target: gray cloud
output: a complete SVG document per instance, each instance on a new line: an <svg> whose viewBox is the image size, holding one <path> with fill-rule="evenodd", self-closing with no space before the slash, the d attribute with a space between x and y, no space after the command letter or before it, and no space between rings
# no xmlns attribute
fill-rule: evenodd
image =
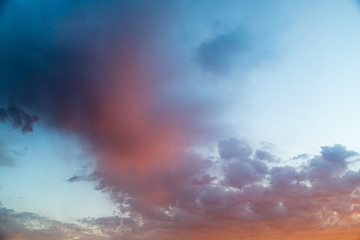
<svg viewBox="0 0 360 240"><path fill-rule="evenodd" d="M247 45L249 41L244 35L238 32L229 32L231 33L221 34L216 36L204 42L198 47L197 51L196 58L202 67L208 71L221 74L225 73L231 68L234 61L240 55L245 55L249 50Z"/></svg>
<svg viewBox="0 0 360 240"><path fill-rule="evenodd" d="M37 122L39 119L39 117L35 115L30 115L23 110L19 107L16 105L12 104L7 108L0 108L0 122L4 122L8 120L9 120L14 127L19 128L20 128L23 133L33 132L33 123Z"/></svg>
<svg viewBox="0 0 360 240"><path fill-rule="evenodd" d="M218 146L220 157L225 160L236 159L247 159L251 155L253 151L249 144L245 141L241 140L243 141L233 138L231 138L227 140L220 140Z"/></svg>
<svg viewBox="0 0 360 240"><path fill-rule="evenodd" d="M259 160L265 160L270 162L274 162L277 161L276 157L274 155L267 151L261 150L257 150L255 153L255 158Z"/></svg>
<svg viewBox="0 0 360 240"><path fill-rule="evenodd" d="M68 180L67 178L67 181L73 183L71 182L76 182L82 180L83 180L83 176L79 176L75 175L74 176L69 178Z"/></svg>

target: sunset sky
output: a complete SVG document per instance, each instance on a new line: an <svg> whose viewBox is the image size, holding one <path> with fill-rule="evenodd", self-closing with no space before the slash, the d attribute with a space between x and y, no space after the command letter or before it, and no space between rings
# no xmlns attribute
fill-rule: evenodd
<svg viewBox="0 0 360 240"><path fill-rule="evenodd" d="M284 240L360 240L360 1L352 0L256 0L163 0L126 1L116 0L0 0L0 240Z"/></svg>

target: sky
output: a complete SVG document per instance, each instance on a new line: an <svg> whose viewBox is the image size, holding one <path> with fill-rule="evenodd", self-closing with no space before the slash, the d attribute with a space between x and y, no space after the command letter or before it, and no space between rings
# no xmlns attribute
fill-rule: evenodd
<svg viewBox="0 0 360 240"><path fill-rule="evenodd" d="M274 240L283 239L356 240L360 239L360 127L358 66L360 50L360 2L353 0L286 1L248 0L204 1L182 0L161 1L83 0L0 0L0 240Z"/></svg>

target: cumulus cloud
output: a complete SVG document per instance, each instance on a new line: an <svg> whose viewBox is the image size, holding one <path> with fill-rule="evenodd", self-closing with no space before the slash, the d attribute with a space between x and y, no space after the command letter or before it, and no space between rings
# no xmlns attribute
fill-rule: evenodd
<svg viewBox="0 0 360 240"><path fill-rule="evenodd" d="M245 141L241 141L235 138L231 138L231 139L219 141L218 147L219 151L220 157L225 160L234 159L245 159L249 157L252 153L253 150L251 148L249 144Z"/></svg>
<svg viewBox="0 0 360 240"><path fill-rule="evenodd" d="M254 235L249 228L261 233L271 230L271 234L281 234L297 229L303 228L309 231L318 231L345 228L350 228L360 223L358 216L359 200L360 172L348 169L348 158L359 158L359 153L347 150L343 145L337 145L322 147L320 154L308 159L303 166L296 166L276 164L271 160L259 157L258 151L254 151L247 142L232 138L219 141L218 147L220 159L210 161L199 157L192 160L198 163L188 168L189 162L179 167L177 172L168 175L163 172L158 172L161 182L151 181L145 177L140 178L148 180L141 185L143 193L125 189L117 179L105 177L101 178L99 189L109 193L127 217L117 217L93 219L84 219L83 222L106 230L114 236L123 236L130 239L136 239L137 234L144 234L144 239L169 239L181 239L185 236L194 239L201 239L201 233L210 239L222 239L216 234L206 234L207 229L212 229L230 236L247 239ZM170 234L176 232L176 237ZM218 173L219 167L223 170ZM156 229L156 234L151 229ZM236 226L237 230L232 229Z"/></svg>

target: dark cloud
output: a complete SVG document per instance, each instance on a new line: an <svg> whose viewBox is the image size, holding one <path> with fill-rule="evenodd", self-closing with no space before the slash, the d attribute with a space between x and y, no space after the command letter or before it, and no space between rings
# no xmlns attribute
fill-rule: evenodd
<svg viewBox="0 0 360 240"><path fill-rule="evenodd" d="M233 62L239 55L244 54L248 51L248 40L245 35L238 32L229 32L231 33L222 34L218 35L213 38L202 43L198 48L196 57L202 67L211 72L218 73L222 74L227 72L232 66Z"/></svg>
<svg viewBox="0 0 360 240"><path fill-rule="evenodd" d="M95 173L90 178L99 182L98 190L107 191L117 205L125 211L131 209L136 218L146 218L162 221L171 217L162 210L177 203L185 208L193 208L197 190L188 186L203 186L211 183L211 178L206 171L209 163L191 152L192 144L213 134L208 112L213 112L213 107L202 98L188 96L192 89L186 89L186 96L177 94L178 87L183 87L183 80L171 75L168 71L173 71L172 58L172 50L167 45L174 44L170 33L175 29L182 6L174 2L164 1L142 1L138 2L118 1L95 1L89 2L57 1L56 5L47 1L40 1L35 4L24 2L17 2L7 8L7 15L1 20L0 34L5 37L0 39L0 93L4 104L14 103L39 115L46 126L77 135L92 147L90 151L96 160ZM71 182L80 180L81 176L75 176L67 180ZM167 88L171 84L175 84L176 89Z"/></svg>
<svg viewBox="0 0 360 240"><path fill-rule="evenodd" d="M4 108L0 108L0 121L3 122L9 120L14 127L19 128L20 128L23 133L32 132L33 130L33 123L38 121L39 117L35 115L30 115L28 114L23 110L19 107L13 104L6 109Z"/></svg>
<svg viewBox="0 0 360 240"><path fill-rule="evenodd" d="M145 87L143 82L151 79L140 79L139 73L145 74L145 65L146 51L155 40L171 10L165 2L158 2L138 4L125 2L109 1L105 4L97 1L88 4L74 3L67 1L58 1L55 9L54 4L46 1L40 1L36 4L14 3L6 11L21 11L2 19L4 25L0 30L3 37L0 44L1 59L1 88L2 100L6 102L12 101L21 106L25 106L41 114L54 125L75 124L87 126L97 112L97 106L101 98L101 89L108 91L108 88L115 87L114 82L118 80L123 83L116 87L119 95L125 95L126 91L130 91L130 82ZM29 9L15 8L22 4ZM124 98L109 100L129 101ZM42 8L46 14L40 14Z"/></svg>
<svg viewBox="0 0 360 240"><path fill-rule="evenodd" d="M74 175L74 176L66 180L69 182L76 182L82 180L82 178L83 177L79 176Z"/></svg>
<svg viewBox="0 0 360 240"><path fill-rule="evenodd" d="M80 175L75 175L67 179L68 182L70 183L82 181L93 181L98 179L102 177L103 177L103 176L95 171L96 172L94 172L90 174L86 174L84 173Z"/></svg>
<svg viewBox="0 0 360 240"><path fill-rule="evenodd" d="M192 143L214 133L208 117L214 108L204 100L197 97L179 96L176 89L169 91L168 83L182 88L183 82L170 74L167 69L173 69L172 61L172 51L177 52L165 46L174 43L169 33L176 26L182 5L174 2L162 1L142 1L138 2L118 1L95 1L89 2L57 1L56 5L47 1L40 1L34 5L24 2L17 2L8 7L0 29L0 34L5 37L0 40L0 91L4 104L14 103L39 115L46 126L77 135L91 146L91 150L98 162L99 172L103 172L110 166L117 171L116 175L122 175L131 178L135 175L144 175L144 169L153 169L170 165L184 154ZM22 122L24 131L31 130L31 123L37 119L22 114L27 120ZM184 104L186 98L189 104Z"/></svg>

